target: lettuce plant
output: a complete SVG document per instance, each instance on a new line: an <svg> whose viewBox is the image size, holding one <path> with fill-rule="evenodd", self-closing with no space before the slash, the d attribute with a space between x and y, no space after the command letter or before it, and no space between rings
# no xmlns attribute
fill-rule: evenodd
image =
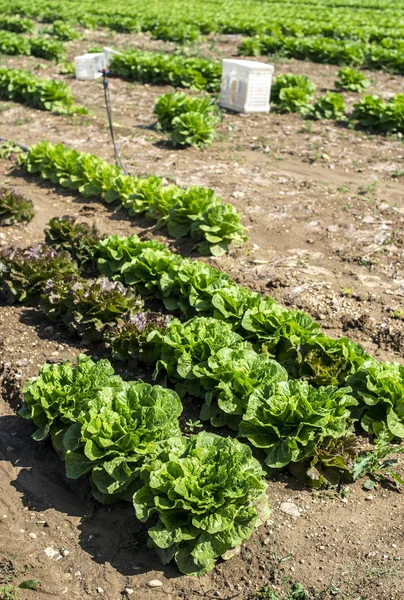
<svg viewBox="0 0 404 600"><path fill-rule="evenodd" d="M75 40L80 38L80 34L68 23L63 20L54 20L51 27L43 29L43 33L49 34L51 36L63 41L68 41Z"/></svg>
<svg viewBox="0 0 404 600"><path fill-rule="evenodd" d="M154 548L164 564L174 559L180 571L190 575L201 575L211 570L219 557L228 555L244 541L250 537L256 527L268 519L270 514L260 464L252 456L250 448L231 438L225 438L206 432L202 432L189 438L178 438L165 444L158 458L144 466L141 474L145 485L134 494L134 504L137 517L142 521L146 521L156 513L159 521L149 529L150 546Z"/></svg>
<svg viewBox="0 0 404 600"><path fill-rule="evenodd" d="M5 187L0 187L0 226L7 226L16 223L27 223L31 221L35 214L32 201L26 196L19 191L10 189Z"/></svg>
<svg viewBox="0 0 404 600"><path fill-rule="evenodd" d="M131 497L131 486L139 477L140 466L159 452L159 443L167 438L180 435L178 418L183 408L178 397L173 391L141 382L125 382L116 375L107 359L95 362L85 355L79 355L76 365L65 363L54 365L45 364L41 368L39 376L27 383L24 388L24 404L19 414L23 417L32 420L38 428L33 437L39 441L51 436L54 447L65 462L67 476L74 479L90 472L95 497L101 501L111 502L116 497Z"/></svg>
<svg viewBox="0 0 404 600"><path fill-rule="evenodd" d="M105 237L99 233L95 226L90 226L82 222L77 222L76 218L71 216L66 216L61 218L55 217L50 220L45 230L45 240L47 244L59 251L62 250L69 252L81 267L88 267L95 270L95 254L98 243Z"/></svg>
<svg viewBox="0 0 404 600"><path fill-rule="evenodd" d="M361 92L370 86L371 82L362 72L354 68L350 67L343 67L337 72L338 80L334 82L337 89L350 91L355 92Z"/></svg>
<svg viewBox="0 0 404 600"><path fill-rule="evenodd" d="M118 318L127 313L131 315L143 309L143 302L132 288L127 287L116 281L112 281L105 277L94 279L84 279L79 277L67 282L59 278L52 279L48 281L40 302L42 311L52 320L62 320L69 329L82 337L83 343L87 344L101 340L105 330L116 322Z"/></svg>
<svg viewBox="0 0 404 600"><path fill-rule="evenodd" d="M390 362L382 363L368 357L361 365L348 379L348 384L352 386L359 401L357 415L364 430L377 436L386 428L390 438L404 438L404 366L398 363Z"/></svg>
<svg viewBox="0 0 404 600"><path fill-rule="evenodd" d="M170 132L170 140L176 145L191 145L197 147L202 147L212 144L216 131L216 125L219 119L219 109L212 101L210 97L204 97L189 96L182 92L177 92L173 94L165 94L160 97L156 103L154 111L158 117L157 128L166 131Z"/></svg>
<svg viewBox="0 0 404 600"><path fill-rule="evenodd" d="M271 87L271 101L275 104L282 104L282 101L286 98L281 96L282 90L293 88L301 91L300 97L305 99L307 104L311 101L316 88L315 84L306 76L287 73L277 76ZM298 95L296 92L296 98Z"/></svg>
<svg viewBox="0 0 404 600"><path fill-rule="evenodd" d="M404 133L404 94L397 94L386 102L381 98L375 95L363 95L358 103L354 105L354 109L352 114L352 118L357 121L362 126L383 133Z"/></svg>
<svg viewBox="0 0 404 600"><path fill-rule="evenodd" d="M174 93L166 93L159 97L155 104L154 111L158 118L157 129L169 132L172 128L172 123L174 118L189 112L196 112L202 114L218 115L218 106L212 100L210 96L192 96L183 92L176 92Z"/></svg>
<svg viewBox="0 0 404 600"><path fill-rule="evenodd" d="M308 115L311 119L343 119L346 107L343 97L338 93L327 91L325 95L318 98L314 104Z"/></svg>
<svg viewBox="0 0 404 600"><path fill-rule="evenodd" d="M138 483L141 468L145 462L153 461L159 450L161 441L172 437L178 438L180 431L178 418L182 411L182 404L174 391L144 383L140 381L125 383L122 389L111 394L110 389L106 388L92 398L85 409L81 411L77 418L77 423L72 425L65 433L63 440L65 451L66 473L69 478L76 478L90 471L94 496L101 501L111 501L115 495L131 500L134 487L141 487Z"/></svg>
<svg viewBox="0 0 404 600"><path fill-rule="evenodd" d="M48 280L54 278L61 278L66 282L78 275L78 265L67 252L57 252L53 249L43 244L35 244L24 249L20 248L6 250L0 256L0 278L3 289L11 303L24 301L28 299L38 298L43 291Z"/></svg>
<svg viewBox="0 0 404 600"><path fill-rule="evenodd" d="M32 420L38 429L33 433L33 438L39 442L50 436L55 437L60 428L66 427L76 422L79 413L97 393L105 388L121 390L124 385L123 380L115 374L111 364L106 359L95 362L88 356L82 354L78 356L76 365L69 362L58 364L45 363L41 366L39 375L26 383L23 390L24 404L19 413L22 417Z"/></svg>
<svg viewBox="0 0 404 600"><path fill-rule="evenodd" d="M189 145L201 148L211 145L215 137L217 120L214 117L196 112L188 112L175 117L172 122L172 131L170 135L170 139L174 145L178 145L182 146Z"/></svg>
<svg viewBox="0 0 404 600"><path fill-rule="evenodd" d="M248 439L254 446L264 449L266 454L265 462L269 467L278 469L292 462L297 462L313 455L317 446L326 438L339 438L347 434L350 428L350 408L358 403L350 394L351 388L339 388L332 387L314 388L304 381L296 380L294 381L264 384L257 387L249 397L247 407L239 428L239 435Z"/></svg>
<svg viewBox="0 0 404 600"><path fill-rule="evenodd" d="M155 312L145 312L141 311L133 315L129 313L124 314L113 327L106 331L104 339L111 348L113 357L122 360L126 360L134 358L139 358L144 363L148 364L157 361L156 352L150 351L150 344L147 344L147 340L150 333L154 331L164 332L172 318L170 316Z"/></svg>
<svg viewBox="0 0 404 600"><path fill-rule="evenodd" d="M26 71L16 69L0 68L0 97L7 100L11 100L17 102L42 110L51 111L60 114L72 114L78 112L82 114L87 113L85 108L73 105L73 99L71 89L65 82L47 79L41 79Z"/></svg>
<svg viewBox="0 0 404 600"><path fill-rule="evenodd" d="M66 50L65 45L61 42L57 40L42 36L33 37L29 40L31 49L31 54L34 56L58 62L64 59L66 54Z"/></svg>

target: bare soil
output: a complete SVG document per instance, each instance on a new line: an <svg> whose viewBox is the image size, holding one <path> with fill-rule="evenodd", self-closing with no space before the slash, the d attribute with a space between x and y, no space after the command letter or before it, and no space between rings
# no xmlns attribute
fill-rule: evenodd
<svg viewBox="0 0 404 600"><path fill-rule="evenodd" d="M163 567L146 546L147 529L136 521L129 503L106 508L92 500L86 480L77 482L66 479L63 466L50 446L31 440L32 425L14 414L21 402L21 386L45 361L76 357L82 349L77 341L44 319L33 306L0 306L0 377L2 397L0 427L0 584L36 578L42 583L38 591L19 591L20 599L102 598L116 600L125 596L125 588L134 589L132 598L149 600L159 595L170 600L208 598L254 600L263 585L284 595L289 579L301 582L315 597L357 600L403 600L404 520L403 494L388 484L368 493L359 481L344 491L313 492L284 473L269 482L268 495L272 508L272 521L256 531L237 557L216 567L212 573L197 579L179 575L174 566ZM114 79L110 84L116 135L124 162L132 174L156 174L177 184L210 187L244 214L250 242L220 259L203 259L230 274L237 282L275 297L281 304L307 311L331 336L347 335L379 359L403 362L404 322L403 224L404 220L404 146L401 138L374 136L330 122L309 122L296 115L248 115L225 113L217 141L207 150L175 150L153 127L155 98L172 88L133 84ZM33 70L38 76L66 79L73 90L76 102L92 110L91 116L67 118L7 102L0 102L0 136L29 145L45 138L113 161L100 82L82 82L60 75L57 66L31 57L1 57L0 63ZM13 160L0 160L0 185L7 184L27 194L35 202L36 216L28 226L2 228L0 245L23 245L43 239L43 229L52 216L70 214L97 225L102 232L154 236L175 250L193 256L193 247L170 239L142 219L130 220L121 212L115 212L15 170ZM70 58L95 44L173 51L173 47L140 35L123 36L104 32L86 32L86 40L69 45ZM321 89L332 89L338 67L281 59L275 63L276 73L306 73ZM387 96L402 90L403 78L372 71L370 92ZM196 50L218 58L236 53L237 35L211 39ZM301 517L291 517L280 511L280 503L291 500L301 509ZM164 586L150 589L146 582L158 578ZM347 104L355 102L355 94L346 94ZM103 352L96 347L89 349L97 357ZM142 373L125 373L135 379Z"/></svg>

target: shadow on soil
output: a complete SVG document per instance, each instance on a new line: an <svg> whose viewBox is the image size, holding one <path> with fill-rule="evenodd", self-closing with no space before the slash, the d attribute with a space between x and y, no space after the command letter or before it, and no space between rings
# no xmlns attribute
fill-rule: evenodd
<svg viewBox="0 0 404 600"><path fill-rule="evenodd" d="M34 428L32 424L15 415L0 418L0 460L10 461L12 465L20 469L18 476L11 484L21 495L22 503L31 511L42 512L53 509L61 513L60 521L66 516L81 517L79 542L81 547L99 564L109 563L120 573L125 576L131 576L154 570L162 571L167 578L180 577L175 567L162 565L152 550L147 548L147 530L150 524L143 524L135 519L133 506L129 503L121 502L113 506L102 506L92 498L89 482L85 478L78 480L68 480L64 473L64 466L52 448L50 442L38 443L31 438Z"/></svg>

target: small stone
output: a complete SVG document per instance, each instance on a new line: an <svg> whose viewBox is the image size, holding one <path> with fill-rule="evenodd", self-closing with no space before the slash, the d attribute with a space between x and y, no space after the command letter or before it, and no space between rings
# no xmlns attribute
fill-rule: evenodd
<svg viewBox="0 0 404 600"><path fill-rule="evenodd" d="M374 496L370 494L371 495L367 495L365 498L366 501L370 501L374 500Z"/></svg>
<svg viewBox="0 0 404 600"><path fill-rule="evenodd" d="M147 582L147 586L150 587L155 588L164 586L163 585L163 584L160 580L156 579L152 579L154 580L150 580Z"/></svg>
<svg viewBox="0 0 404 600"><path fill-rule="evenodd" d="M128 588L128 587L124 589L125 594L129 596L133 594L134 592L135 591L131 588Z"/></svg>
<svg viewBox="0 0 404 600"><path fill-rule="evenodd" d="M319 550L324 550L325 548L325 546L321 545L319 546Z"/></svg>
<svg viewBox="0 0 404 600"><path fill-rule="evenodd" d="M392 546L392 548L397 548L397 544L393 543Z"/></svg>
<svg viewBox="0 0 404 600"><path fill-rule="evenodd" d="M234 193L233 191L232 197L238 199L243 199L245 197L245 193L241 191L235 191Z"/></svg>
<svg viewBox="0 0 404 600"><path fill-rule="evenodd" d="M70 553L68 549L67 548L63 548L60 550L60 554L64 557L67 557Z"/></svg>
<svg viewBox="0 0 404 600"><path fill-rule="evenodd" d="M104 593L104 591L102 587L97 587L96 590L96 592L100 594Z"/></svg>
<svg viewBox="0 0 404 600"><path fill-rule="evenodd" d="M29 533L29 537L32 539L36 539L37 537L38 536L34 533Z"/></svg>
<svg viewBox="0 0 404 600"><path fill-rule="evenodd" d="M280 510L286 514L291 515L289 516L297 517L301 516L298 508L294 503L290 502L282 502L280 506Z"/></svg>
<svg viewBox="0 0 404 600"><path fill-rule="evenodd" d="M56 556L59 555L59 552L55 550L55 549L51 547L48 547L44 549L45 554L51 559L52 559Z"/></svg>

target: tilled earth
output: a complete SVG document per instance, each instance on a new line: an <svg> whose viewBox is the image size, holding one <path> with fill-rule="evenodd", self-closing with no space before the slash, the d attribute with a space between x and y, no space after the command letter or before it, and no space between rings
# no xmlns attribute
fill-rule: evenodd
<svg viewBox="0 0 404 600"><path fill-rule="evenodd" d="M0 305L0 370L2 398L0 428L0 583L36 578L42 583L37 592L20 590L20 598L101 598L117 600L133 590L131 597L141 600L161 596L169 599L226 598L249 599L271 597L268 590L278 590L281 598L290 581L298 581L313 592L313 598L336 598L358 600L400 600L404 599L403 568L404 553L402 492L386 484L369 493L358 482L344 491L312 492L285 473L268 482L268 496L273 510L271 522L257 530L235 559L218 565L212 573L198 579L178 575L174 566L163 567L146 546L147 529L135 521L131 505L101 506L92 499L86 482L65 479L63 466L49 445L31 441L32 425L14 414L21 401L21 386L45 361L76 357L82 349L76 340L45 320L34 307ZM299 115L246 115L225 113L216 142L208 150L175 150L154 128L154 99L172 88L133 84L116 79L110 83L116 137L125 163L132 174L156 174L176 184L208 186L243 213L250 241L221 259L203 259L228 273L239 283L274 297L283 305L304 310L319 322L328 335L351 337L380 359L404 362L404 284L403 261L404 181L404 148L402 138L374 136L332 123L304 121ZM69 214L95 224L104 232L156 237L184 255L194 255L189 243L177 243L142 219L130 220L121 212L115 212L14 169L14 158L0 160L0 182L24 191L34 202L37 214L29 226L2 228L0 246L21 245L43 240L43 229L51 216ZM76 102L92 110L92 116L68 118L38 111L8 102L0 102L0 136L29 145L45 138L113 160L100 83L69 80ZM87 32L86 40L70 45L70 58L95 44L172 50L174 46L148 40L144 35L125 36L102 32ZM320 89L332 89L338 67L295 61L275 61L275 73L307 73ZM55 65L34 58L3 56L0 63L33 70L40 77L64 78ZM235 54L238 38L231 35L207 41L199 50L208 55L221 57ZM368 91L388 97L402 88L403 78L372 72L373 85ZM292 501L300 510L300 516L292 517L279 510L283 501ZM156 578L164 584L154 589L146 584ZM346 94L347 104L355 102L355 94ZM125 375L134 378L146 375L137 371ZM101 357L102 349L94 347L91 354Z"/></svg>

